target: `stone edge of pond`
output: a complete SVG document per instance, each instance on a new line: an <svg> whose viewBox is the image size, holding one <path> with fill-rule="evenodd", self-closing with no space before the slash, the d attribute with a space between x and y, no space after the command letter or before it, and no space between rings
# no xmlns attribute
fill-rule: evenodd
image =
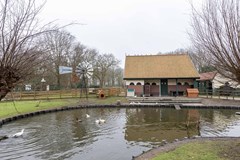
<svg viewBox="0 0 240 160"><path fill-rule="evenodd" d="M60 108L56 108L44 110L41 110L33 112L22 114L2 119L0 119L0 127L5 124L16 120L25 118L32 117L37 115L41 115L43 114L56 112L70 110L86 108L127 108L135 108L144 107L167 108L175 108L174 105L175 104L124 104L116 105L118 104L99 105L95 105L97 104L91 105L91 104L89 105L85 105L69 106L65 106ZM213 106L189 105L183 105L185 106L180 105L181 108L186 109L229 109L240 110L240 106Z"/></svg>
<svg viewBox="0 0 240 160"><path fill-rule="evenodd" d="M224 141L235 140L240 139L240 137L204 137L196 136L189 138L185 137L182 139L176 139L172 142L168 142L165 140L163 140L160 146L156 147L153 148L147 151L143 151L141 154L134 156L133 154L132 159L133 160L147 160L151 159L155 157L159 154L161 153L165 153L176 148L181 146L181 145L193 142L213 141L215 140L216 141L220 140Z"/></svg>

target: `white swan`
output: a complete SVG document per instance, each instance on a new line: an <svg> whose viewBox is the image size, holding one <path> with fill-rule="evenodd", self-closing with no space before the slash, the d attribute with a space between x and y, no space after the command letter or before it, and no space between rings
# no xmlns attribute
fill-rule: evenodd
<svg viewBox="0 0 240 160"><path fill-rule="evenodd" d="M16 138L22 136L24 132L24 129L22 129L21 132L15 133L15 134L10 137L12 137Z"/></svg>
<svg viewBox="0 0 240 160"><path fill-rule="evenodd" d="M88 114L86 114L86 118L90 118L90 115Z"/></svg>

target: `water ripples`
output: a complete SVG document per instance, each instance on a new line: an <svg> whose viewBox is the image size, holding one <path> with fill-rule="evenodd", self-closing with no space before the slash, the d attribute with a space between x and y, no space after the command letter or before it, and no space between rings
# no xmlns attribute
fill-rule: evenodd
<svg viewBox="0 0 240 160"><path fill-rule="evenodd" d="M239 136L240 130L240 117L235 116L235 111L225 113L223 112L209 110L196 112L192 112L185 110L178 112L168 109L158 110L149 108L133 109L126 109L109 108L105 109L86 109L71 111L53 113L19 120L5 125L0 128L0 135L11 135L25 128L24 137L6 139L0 142L0 160L15 159L77 159L91 160L98 159L119 159L123 160L127 159L131 159L132 155L136 155L151 148L160 144L163 139L172 140L189 136L193 136L199 133L203 136ZM96 125L95 120L100 118L105 119L106 123ZM82 119L82 122L76 122L76 118ZM86 118L85 114L89 114L91 118ZM199 128L197 125L200 121Z"/></svg>

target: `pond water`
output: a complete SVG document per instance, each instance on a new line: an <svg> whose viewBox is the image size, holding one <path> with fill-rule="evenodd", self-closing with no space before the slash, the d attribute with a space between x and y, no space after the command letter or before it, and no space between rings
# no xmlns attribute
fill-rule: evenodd
<svg viewBox="0 0 240 160"><path fill-rule="evenodd" d="M11 159L51 159L94 160L128 160L135 156L160 144L162 140L172 141L178 139L200 135L204 137L213 136L231 136L235 137L240 136L240 116L235 114L235 110L177 110L162 108L107 108L89 109L83 109L68 111L47 114L28 118L15 121L11 123L4 125L0 128L0 135L11 135L19 131L24 128L25 131L22 137L16 138L10 138L0 142L0 160ZM100 118L107 120L102 124L96 124L95 120ZM77 122L76 118L82 119L82 122ZM87 113L90 117L86 118Z"/></svg>

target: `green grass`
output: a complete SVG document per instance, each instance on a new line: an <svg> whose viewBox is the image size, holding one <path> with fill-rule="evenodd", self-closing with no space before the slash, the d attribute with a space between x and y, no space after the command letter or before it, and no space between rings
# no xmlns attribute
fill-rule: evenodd
<svg viewBox="0 0 240 160"><path fill-rule="evenodd" d="M56 108L64 106L69 106L81 104L115 104L117 100L121 100L122 103L128 102L127 101L125 97L108 97L104 99L94 98L90 98L87 100L84 98L78 99L80 98L60 99L43 100L29 101L15 101L14 103L12 102L0 102L0 119L3 118L5 118L17 115L36 111L41 110ZM14 104L15 103L16 108L15 110ZM16 110L17 108L17 112Z"/></svg>
<svg viewBox="0 0 240 160"><path fill-rule="evenodd" d="M14 103L12 102L1 102L0 105L0 118L4 118L20 114L32 112L46 109L55 108L67 105L71 105L75 103L75 104L80 100L74 99L71 100L71 101L68 99L55 99L57 100L53 100L29 101L15 101ZM15 103L16 108L15 110L14 104Z"/></svg>
<svg viewBox="0 0 240 160"><path fill-rule="evenodd" d="M223 146L221 146L221 142L213 141L206 141L204 142L191 142L187 144L185 144L175 149L175 150L163 153L152 159L153 160L225 160L225 158L219 156L222 154L218 154L223 150Z"/></svg>

